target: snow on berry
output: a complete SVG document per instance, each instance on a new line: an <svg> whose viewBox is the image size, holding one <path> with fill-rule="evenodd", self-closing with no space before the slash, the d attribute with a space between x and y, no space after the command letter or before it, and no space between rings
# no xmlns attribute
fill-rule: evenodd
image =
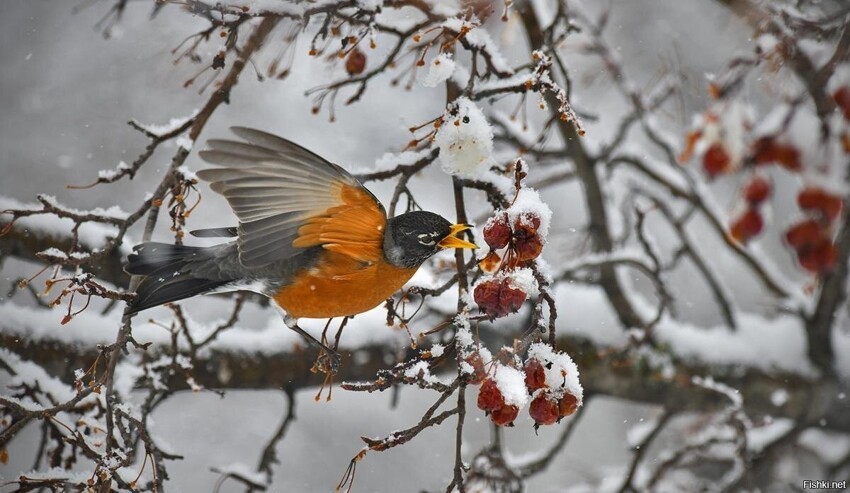
<svg viewBox="0 0 850 493"><path fill-rule="evenodd" d="M517 268L511 271L505 273L505 277L509 278L509 282L512 287L522 290L529 296L537 296L538 292L537 282L533 272L530 268L522 267L524 268Z"/></svg>
<svg viewBox="0 0 850 493"><path fill-rule="evenodd" d="M436 133L435 142L441 151L439 155L444 171L450 174L468 178L478 177L484 170L488 169L492 162L493 142L493 131L486 119L483 112L468 98L460 97L450 107L443 117L444 121Z"/></svg>
<svg viewBox="0 0 850 493"><path fill-rule="evenodd" d="M527 404L529 399L528 390L525 384L525 375L521 371L509 366L497 364L495 370L493 378L504 399L505 404L511 406L515 406L520 409Z"/></svg>
<svg viewBox="0 0 850 493"><path fill-rule="evenodd" d="M426 87L433 88L449 79L455 70L456 63L451 57L451 53L441 53L431 61L427 75L422 80L422 85Z"/></svg>
<svg viewBox="0 0 850 493"><path fill-rule="evenodd" d="M583 390L579 380L579 370L569 355L563 352L553 350L548 344L537 342L530 346L528 352L528 359L540 361L544 369L546 384L554 399L558 399L567 394L571 394L576 398L578 405L582 404Z"/></svg>
<svg viewBox="0 0 850 493"><path fill-rule="evenodd" d="M538 192L532 188L523 187L519 190L513 203L507 210L510 223L514 225L520 224L533 228L545 244L552 216L552 211L542 200Z"/></svg>

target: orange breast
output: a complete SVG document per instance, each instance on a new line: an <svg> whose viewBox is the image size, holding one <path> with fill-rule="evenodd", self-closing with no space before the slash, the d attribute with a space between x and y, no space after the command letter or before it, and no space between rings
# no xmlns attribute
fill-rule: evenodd
<svg viewBox="0 0 850 493"><path fill-rule="evenodd" d="M398 290L413 276L417 269L405 269L396 267L384 261L380 261L370 265L366 265L345 255L328 251L321 262L315 267L295 277L290 285L281 289L275 297L275 301L291 316L297 318L326 318L355 315L376 307Z"/></svg>

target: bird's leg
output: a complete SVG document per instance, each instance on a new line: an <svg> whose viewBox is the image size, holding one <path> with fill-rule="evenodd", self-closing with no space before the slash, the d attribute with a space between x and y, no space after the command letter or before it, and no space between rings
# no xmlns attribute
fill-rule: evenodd
<svg viewBox="0 0 850 493"><path fill-rule="evenodd" d="M287 327L301 335L310 342L320 347L323 352L327 355L329 360L330 371L335 374L340 366L341 358L337 352L326 345L301 328L297 323L297 319L287 315L284 318L284 322L287 326Z"/></svg>
<svg viewBox="0 0 850 493"><path fill-rule="evenodd" d="M333 318L329 318L323 330L321 337L321 341L324 345L328 343L327 334L329 328L333 320ZM334 347L335 351L336 347Z"/></svg>
<svg viewBox="0 0 850 493"><path fill-rule="evenodd" d="M338 345L340 341L343 329L344 329L351 317L347 316L342 318L343 319L337 332L335 338L334 346L333 347L334 351L338 350Z"/></svg>
<svg viewBox="0 0 850 493"><path fill-rule="evenodd" d="M325 378L317 393L314 398L315 401L319 401L326 386L328 387L328 393L326 401L330 402L332 395L333 377L334 373L325 371L325 362L327 358L324 353L319 355L311 370L315 373L322 371L326 373ZM329 318L323 330L321 337L321 342L326 345L328 344L327 332L334 318ZM335 344L332 351L336 351L336 346Z"/></svg>
<svg viewBox="0 0 850 493"><path fill-rule="evenodd" d="M326 385L328 388L328 393L326 401L330 401L332 397L333 381L334 373L327 373L324 381L317 394L314 399L319 402L322 393ZM333 351L336 352L342 335L342 331L351 317L343 317L343 318L339 328L337 331L333 347ZM333 319L329 319L322 334L322 342L326 344L328 341L326 337L326 333Z"/></svg>

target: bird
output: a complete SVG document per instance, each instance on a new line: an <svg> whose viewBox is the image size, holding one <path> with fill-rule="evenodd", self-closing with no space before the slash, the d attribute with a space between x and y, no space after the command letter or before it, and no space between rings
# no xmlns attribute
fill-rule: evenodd
<svg viewBox="0 0 850 493"><path fill-rule="evenodd" d="M281 137L245 126L230 129L239 140L211 139L198 155L211 166L196 172L199 178L209 183L210 189L224 197L235 215L238 225L190 231L191 236L202 238L225 238L230 241L207 247L147 242L135 246L128 257L125 272L143 277L125 313L131 315L153 307L207 293L242 290L253 291L267 297L282 311L285 324L330 354L332 350L298 326L299 318L327 319L352 316L373 309L402 288L426 260L443 249L475 249L477 245L458 236L472 227L467 224L454 224L434 212L415 210L389 218L381 202L350 173L307 149ZM339 356L334 352L335 365L339 365Z"/></svg>

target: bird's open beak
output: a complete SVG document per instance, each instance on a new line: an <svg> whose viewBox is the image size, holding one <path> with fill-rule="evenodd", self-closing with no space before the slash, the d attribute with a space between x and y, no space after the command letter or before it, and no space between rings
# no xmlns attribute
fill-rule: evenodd
<svg viewBox="0 0 850 493"><path fill-rule="evenodd" d="M450 226L450 233L442 240L438 244L439 247L444 248L456 248L477 249L478 247L473 243L457 237L456 235L471 228L471 226L467 224L455 224Z"/></svg>

